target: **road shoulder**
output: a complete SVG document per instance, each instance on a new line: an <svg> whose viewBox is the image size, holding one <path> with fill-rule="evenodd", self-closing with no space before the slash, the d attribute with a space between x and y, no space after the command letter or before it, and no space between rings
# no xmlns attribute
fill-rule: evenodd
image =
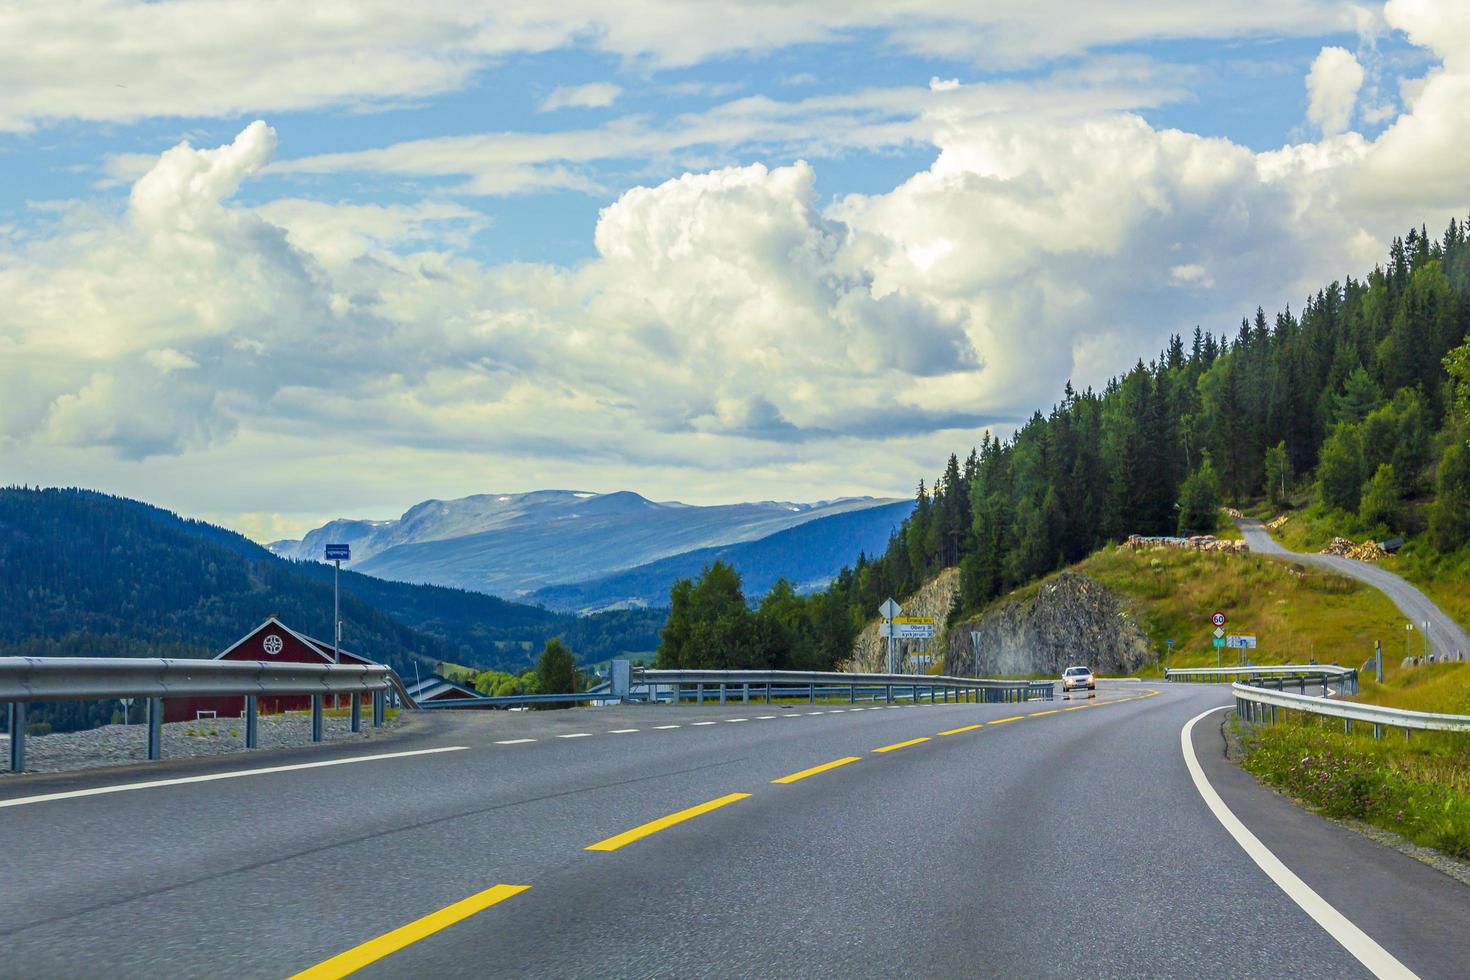
<svg viewBox="0 0 1470 980"><path fill-rule="evenodd" d="M1227 709L1203 719L1193 730L1193 746L1204 774L1224 802L1257 838L1311 888L1398 959L1423 977L1459 977L1470 958L1470 888L1453 878L1402 853L1301 808L1277 792L1263 786L1228 757L1223 722L1230 717Z"/></svg>

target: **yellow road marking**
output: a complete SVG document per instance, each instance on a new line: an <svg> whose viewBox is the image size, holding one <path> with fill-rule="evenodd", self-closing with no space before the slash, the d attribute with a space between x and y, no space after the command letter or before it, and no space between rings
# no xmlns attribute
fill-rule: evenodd
<svg viewBox="0 0 1470 980"><path fill-rule="evenodd" d="M291 980L325 980L347 976L378 960L478 913L487 908L528 890L532 886L499 884L478 893L335 956L295 975Z"/></svg>
<svg viewBox="0 0 1470 980"><path fill-rule="evenodd" d="M920 737L871 750L876 753L884 753L929 741L930 737Z"/></svg>
<svg viewBox="0 0 1470 980"><path fill-rule="evenodd" d="M1067 711L1079 710L1092 707L1092 704L1083 704L1075 706L1066 708L1060 710Z"/></svg>
<svg viewBox="0 0 1470 980"><path fill-rule="evenodd" d="M1013 716L1011 717L994 720L988 724L994 725L1020 720L1023 720L1026 716Z"/></svg>
<svg viewBox="0 0 1470 980"><path fill-rule="evenodd" d="M685 809L634 828L623 833L588 846L584 850L609 852L615 851L631 843L678 824L732 803L750 797L749 793L733 793L696 806Z"/></svg>
<svg viewBox="0 0 1470 980"><path fill-rule="evenodd" d="M833 761L775 779L770 782L774 784L790 784L805 778L855 762L860 761L860 757L845 757Z"/></svg>
<svg viewBox="0 0 1470 980"><path fill-rule="evenodd" d="M984 727L984 724L975 724L966 726L937 733L941 736L947 736L972 731Z"/></svg>
<svg viewBox="0 0 1470 980"><path fill-rule="evenodd" d="M1032 713L1030 717L1038 717L1055 713L1063 709L1051 709Z"/></svg>

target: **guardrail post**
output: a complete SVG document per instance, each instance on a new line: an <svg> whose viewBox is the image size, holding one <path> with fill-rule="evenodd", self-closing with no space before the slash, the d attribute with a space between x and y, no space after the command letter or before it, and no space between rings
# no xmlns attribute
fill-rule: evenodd
<svg viewBox="0 0 1470 980"><path fill-rule="evenodd" d="M885 693L886 703L891 704L894 702L893 686L890 684L885 687Z"/></svg>
<svg viewBox="0 0 1470 980"><path fill-rule="evenodd" d="M1373 738L1377 740L1381 739L1382 732L1380 723L1373 723Z"/></svg>
<svg viewBox="0 0 1470 980"><path fill-rule="evenodd" d="M772 703L772 686L770 682L765 683L765 703L768 705Z"/></svg>
<svg viewBox="0 0 1470 980"><path fill-rule="evenodd" d="M161 759L161 729L163 717L163 698L150 698L148 702L147 723L147 759L155 761Z"/></svg>
<svg viewBox="0 0 1470 980"><path fill-rule="evenodd" d="M311 703L311 741L315 743L323 741L323 695L313 693Z"/></svg>
<svg viewBox="0 0 1470 980"><path fill-rule="evenodd" d="M1352 730L1352 720L1349 718L1344 718L1344 728L1345 734L1351 734Z"/></svg>
<svg viewBox="0 0 1470 980"><path fill-rule="evenodd" d="M705 687L703 683L696 684L697 704L702 706L705 701Z"/></svg>
<svg viewBox="0 0 1470 980"><path fill-rule="evenodd" d="M245 747L248 751L258 748L258 697L254 695L247 695L244 702Z"/></svg>
<svg viewBox="0 0 1470 980"><path fill-rule="evenodd" d="M1270 722L1274 727L1277 723L1277 706L1273 704L1270 708Z"/></svg>
<svg viewBox="0 0 1470 980"><path fill-rule="evenodd" d="M10 734L9 755L9 767L12 772L24 772L26 727L26 704L22 702L12 702L7 705L8 729Z"/></svg>
<svg viewBox="0 0 1470 980"><path fill-rule="evenodd" d="M809 704L815 704L815 684L809 684L808 686Z"/></svg>
<svg viewBox="0 0 1470 980"><path fill-rule="evenodd" d="M383 726L385 719L385 692L381 691L377 691L373 693L372 712L372 725L374 728Z"/></svg>
<svg viewBox="0 0 1470 980"><path fill-rule="evenodd" d="M351 701L350 714L350 731L354 733L360 733L362 725L361 698L361 692L354 692L350 694Z"/></svg>
<svg viewBox="0 0 1470 980"><path fill-rule="evenodd" d="M850 685L849 690L849 704L856 704L856 685Z"/></svg>
<svg viewBox="0 0 1470 980"><path fill-rule="evenodd" d="M672 704L677 707L681 704L682 693L681 684L675 682L672 686Z"/></svg>
<svg viewBox="0 0 1470 980"><path fill-rule="evenodd" d="M719 703L723 705L727 703L727 685L722 680L720 687Z"/></svg>
<svg viewBox="0 0 1470 980"><path fill-rule="evenodd" d="M749 683L747 682L742 685L742 704L749 704L750 687Z"/></svg>

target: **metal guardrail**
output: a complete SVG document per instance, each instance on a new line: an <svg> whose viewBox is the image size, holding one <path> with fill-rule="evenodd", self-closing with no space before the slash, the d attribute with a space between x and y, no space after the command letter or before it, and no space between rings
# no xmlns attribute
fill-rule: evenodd
<svg viewBox="0 0 1470 980"><path fill-rule="evenodd" d="M1304 665L1271 665L1244 667L1190 668L1170 668L1165 670L1165 680L1172 682L1184 681L1207 682L1234 682L1241 679L1253 679L1299 683L1304 694L1307 680L1322 684L1324 697L1334 685L1338 694L1358 694L1358 673L1357 669L1331 665L1308 664Z"/></svg>
<svg viewBox="0 0 1470 980"><path fill-rule="evenodd" d="M1428 730L1470 732L1470 715L1430 713L1332 699L1270 689L1251 684L1234 683L1232 687L1236 701L1236 713L1243 721L1276 723L1278 708L1344 719L1344 730L1351 733L1353 722L1372 724L1375 738L1381 737L1381 731L1384 726L1413 730Z"/></svg>
<svg viewBox="0 0 1470 980"><path fill-rule="evenodd" d="M621 695L604 692L582 693L505 695L468 698L442 699L420 702L418 709L463 709L529 706L540 704L572 704L596 701L611 702L620 702L626 699Z"/></svg>
<svg viewBox="0 0 1470 980"><path fill-rule="evenodd" d="M394 671L383 665L339 664L303 664L237 661L142 658L0 658L0 703L6 703L10 737L9 768L18 772L24 769L27 703L77 700L146 699L148 704L147 737L149 760L161 758L161 732L164 698L245 696L245 740L247 750L258 747L258 700L259 696L310 695L312 699L312 741L322 741L324 695L349 694L351 698L351 729L361 731L361 693L372 694L372 725L381 726L385 715L385 694L392 689L405 707L417 707Z"/></svg>
<svg viewBox="0 0 1470 980"><path fill-rule="evenodd" d="M628 669L626 688L562 694L530 694L444 699L419 703L418 708L438 710L496 708L595 702L646 702L681 703L687 700L702 704L708 701L749 703L753 694L757 700L790 699L845 698L854 703L860 700L918 700L943 701L1006 701L1055 698L1053 682L982 679L940 676L822 672Z"/></svg>
<svg viewBox="0 0 1470 980"><path fill-rule="evenodd" d="M679 703L687 696L701 704L711 697L723 704L736 697L740 703L749 703L753 694L769 704L774 698L804 697L813 704L820 693L837 699L846 696L850 703L869 698L891 702L904 699L955 702L1000 702L1055 699L1054 682L1000 680L946 676L830 672L642 669L632 671L631 684L648 686L657 695L658 688L669 689L672 702Z"/></svg>

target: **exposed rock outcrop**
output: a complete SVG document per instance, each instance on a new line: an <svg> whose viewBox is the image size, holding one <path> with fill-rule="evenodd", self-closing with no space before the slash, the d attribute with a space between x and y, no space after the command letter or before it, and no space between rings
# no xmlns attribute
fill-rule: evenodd
<svg viewBox="0 0 1470 980"><path fill-rule="evenodd" d="M1081 573L1066 571L1043 583L1034 595L1001 604L985 613L978 621L958 622L948 632L946 648L949 673L976 673L981 676L1037 674L1056 677L1067 665L1087 665L1102 673L1128 673L1154 661L1158 655L1117 594Z"/></svg>
<svg viewBox="0 0 1470 980"><path fill-rule="evenodd" d="M943 571L927 583L914 595L902 601L903 616L932 617L936 624L936 637L929 645L939 665L939 673L951 673L942 661L946 660L946 620L953 606L959 585L959 569L951 568ZM873 619L862 631L855 642L852 658L839 665L839 670L850 672L884 672L887 668L887 642L879 636L879 620Z"/></svg>

